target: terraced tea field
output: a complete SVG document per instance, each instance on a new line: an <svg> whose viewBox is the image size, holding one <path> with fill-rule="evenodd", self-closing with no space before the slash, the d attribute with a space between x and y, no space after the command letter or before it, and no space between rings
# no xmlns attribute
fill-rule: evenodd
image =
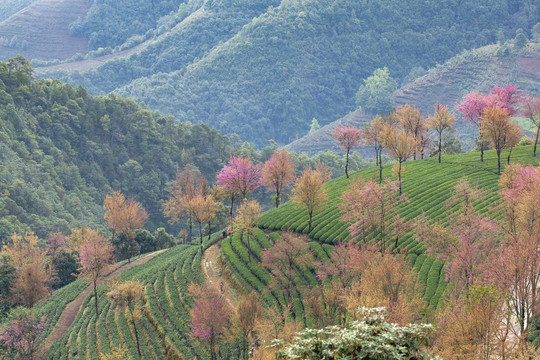
<svg viewBox="0 0 540 360"><path fill-rule="evenodd" d="M481 188L486 190L488 194L484 201L477 204L477 209L490 214L496 211L492 207L498 198L497 158L494 151L487 151L483 164L479 159L479 153L470 153L443 157L443 161L440 165L435 158L405 163L406 170L403 176L403 192L410 201L401 205L399 211L400 215L411 221L423 212L432 219L444 222L448 211L445 203L457 181L465 176ZM424 254L425 249L424 245L415 241L411 232L399 240L397 249L407 252L409 261L419 273L419 282L425 289L424 296L431 307L436 307L446 285L442 263ZM313 240L322 244L334 244L350 240L348 225L339 221L340 211L337 206L340 202L341 193L348 187L349 180L343 177L330 181L327 185L330 201L327 207L314 214L312 232L308 235ZM300 233L307 233L308 225L308 216L305 210L295 207L290 201L277 208L265 213L259 223L260 227L267 231L291 230ZM512 156L512 163L520 162L538 164L538 160L533 158L531 145L514 149ZM378 173L374 167L354 173L351 179L361 176L367 179ZM391 166L386 166L382 176L391 176ZM393 246L393 239L388 238L385 243L388 247ZM254 279L256 275L246 275L244 277ZM260 290L261 283L257 283L255 289ZM370 234L367 239L371 239L377 234ZM507 155L503 153L503 160Z"/></svg>
<svg viewBox="0 0 540 360"><path fill-rule="evenodd" d="M143 265L129 269L121 274L122 279L139 280L146 284L145 304L143 317L138 326L141 340L141 350L145 359L163 359L204 358L208 356L203 349L193 347L187 333L191 332L189 314L193 302L187 291L190 282L202 282L204 278L201 272L201 250L199 246L180 245L155 257ZM116 311L107 298L106 294L107 290L106 286L99 286L99 314L97 320L91 295L86 298L74 322L62 338L53 345L46 355L45 359L97 359L100 352L107 353L121 344L125 344L135 359L137 355L134 335L123 314ZM58 314L66 303L55 306L54 298L73 299L85 286L78 281L54 294L52 299L43 305L43 311Z"/></svg>
<svg viewBox="0 0 540 360"><path fill-rule="evenodd" d="M204 359L210 357L204 348L194 346L188 334L191 332L189 314L193 301L188 292L190 282L200 283L205 279L201 269L201 248L197 246L180 245L156 256L143 265L126 270L120 275L124 279L141 280L146 286L144 313L139 328L143 357L150 359ZM438 164L436 159L428 159L406 163L406 171L403 177L403 192L411 201L401 205L398 211L403 217L412 220L423 212L433 219L444 221L449 210L444 205L457 181L465 176L488 192L486 199L476 204L478 210L497 216L498 210L493 207L497 199L498 179L496 172L496 155L492 150L485 154L486 162L480 163L478 153L443 157L443 164ZM249 244L236 234L221 241L221 253L226 265L225 273L241 293L257 292L265 305L283 308L287 303L279 289L270 289L271 275L261 264L264 249L272 247L283 231L288 229L300 233L307 232L308 218L306 213L289 202L264 214ZM103 284L99 288L99 316L96 317L92 296L86 298L70 328L47 352L45 359L95 359L101 351L106 353L121 344L125 344L133 357L137 357L134 334L122 313L117 312L106 297L107 288ZM309 235L309 246L317 262L328 262L335 243L350 240L347 225L339 221L340 194L347 188L350 180L343 177L330 181L327 186L331 200L325 208L314 215L313 230ZM424 244L417 243L410 233L398 240L398 249L408 252L407 258L418 274L418 283L431 310L436 308L446 288L444 263L425 254ZM290 305L292 317L306 326L314 326L304 307L305 289L318 285L315 269L311 267L298 272ZM47 314L49 323L56 323L66 305L86 288L86 284L79 280L59 290L46 302L37 307L38 314ZM539 163L532 156L532 146L515 148L512 162ZM351 176L370 178L377 169L372 168L357 172ZM219 358L235 357L235 348L226 350ZM216 233L211 241L205 244L205 249L221 239ZM394 239L389 238L385 245L392 247ZM390 165L384 171L384 176L390 176ZM378 234L370 234L368 240L372 239Z"/></svg>

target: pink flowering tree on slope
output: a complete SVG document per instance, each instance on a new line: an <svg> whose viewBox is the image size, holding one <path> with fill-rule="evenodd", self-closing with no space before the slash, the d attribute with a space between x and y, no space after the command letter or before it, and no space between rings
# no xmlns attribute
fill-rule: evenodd
<svg viewBox="0 0 540 360"><path fill-rule="evenodd" d="M489 274L492 262L487 260L495 253L496 246L501 234L500 228L496 222L479 213L472 204L484 198L484 192L471 184L467 179L463 178L457 182L452 195L445 205L453 210L448 217L448 226L444 226L440 223L435 223L423 214L415 220L415 238L425 244L429 254L440 258L446 262L446 279L454 284L456 293L466 292L476 281L485 277Z"/></svg>
<svg viewBox="0 0 540 360"><path fill-rule="evenodd" d="M112 244L101 235L95 232L94 231L83 244L78 249L80 257L81 269L81 274L80 275L85 277L88 283L93 285L95 303L96 317L99 313L98 306L97 281L102 277L107 266L113 262L113 258L112 257L114 248Z"/></svg>
<svg viewBox="0 0 540 360"><path fill-rule="evenodd" d="M502 175L499 183L501 190L499 194L503 203L504 215L502 225L504 229L504 238L498 250L497 265L494 269L495 279L512 294L510 301L510 307L519 324L519 335L527 334L530 327L532 318L540 304L540 252L538 245L540 241L540 201L540 168L535 166L515 164L506 167Z"/></svg>
<svg viewBox="0 0 540 360"><path fill-rule="evenodd" d="M516 107L520 101L519 87L511 84L506 84L501 87L497 86L491 89L491 91L488 95L484 95L477 92L471 92L465 96L464 101L458 105L458 109L466 120L480 128L485 109L497 106L506 110L510 118L518 112ZM484 141L480 141L481 161L483 161L484 149L486 145Z"/></svg>
<svg viewBox="0 0 540 360"><path fill-rule="evenodd" d="M536 157L536 151L539 137L540 133L540 96L528 96L523 99L522 106L522 111L523 115L530 123L532 128L535 128L535 135L533 151L533 156Z"/></svg>
<svg viewBox="0 0 540 360"><path fill-rule="evenodd" d="M197 285L192 283L189 288L189 291L193 296L195 303L190 313L191 322L190 326L193 330L189 335L193 338L208 346L211 356L211 360L217 360L216 350L220 338L223 336L224 332L229 325L229 312L223 296L219 295L215 289L205 284Z"/></svg>
<svg viewBox="0 0 540 360"><path fill-rule="evenodd" d="M284 148L281 148L272 155L269 160L266 161L262 169L262 183L266 186L269 191L275 192L275 207L278 208L280 203L280 198L283 192L294 179L294 162L288 151Z"/></svg>
<svg viewBox="0 0 540 360"><path fill-rule="evenodd" d="M361 134L360 129L352 127L348 125L346 126L336 127L333 133L332 132L332 137L337 140L340 144L340 149L346 153L346 158L345 173L347 178L349 178L348 170L349 154L352 148L360 145L362 132Z"/></svg>
<svg viewBox="0 0 540 360"><path fill-rule="evenodd" d="M0 348L4 349L8 358L34 359L39 346L39 337L42 331L48 327L43 318L39 319L28 310L22 308L18 308L12 311L10 322L0 329Z"/></svg>
<svg viewBox="0 0 540 360"><path fill-rule="evenodd" d="M341 212L341 220L349 224L349 232L352 237L361 236L364 242L366 242L366 236L374 231L378 232L380 250L383 250L385 243L385 238L389 233L388 229L394 229L393 234L396 238L394 247L397 248L399 237L405 234L408 226L404 220L397 213L396 209L399 201L409 202L405 196L396 196L399 189L398 185L394 182L387 179L383 184L378 184L372 180L366 182L360 178L351 183L348 189L342 193L343 204L339 205Z"/></svg>
<svg viewBox="0 0 540 360"><path fill-rule="evenodd" d="M244 156L240 157L233 155L232 154L230 160L217 175L217 184L224 186L230 195L231 205L230 214L232 217L235 196L238 195L243 199L260 186L261 173L261 169L260 165L255 165L249 157Z"/></svg>

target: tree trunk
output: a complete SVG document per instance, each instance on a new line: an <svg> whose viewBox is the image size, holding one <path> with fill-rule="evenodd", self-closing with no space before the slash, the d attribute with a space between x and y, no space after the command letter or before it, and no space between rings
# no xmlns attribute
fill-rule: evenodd
<svg viewBox="0 0 540 360"><path fill-rule="evenodd" d="M403 162L399 161L398 177L399 185L399 195L402 195L402 186L401 177L402 163Z"/></svg>
<svg viewBox="0 0 540 360"><path fill-rule="evenodd" d="M131 262L131 242L129 238L128 240L127 254L128 260L128 264L132 263Z"/></svg>
<svg viewBox="0 0 540 360"><path fill-rule="evenodd" d="M188 241L191 245L192 239L192 219L190 215L188 222L189 220L189 230Z"/></svg>
<svg viewBox="0 0 540 360"><path fill-rule="evenodd" d="M496 174L500 175L501 164L500 160L501 154L501 150L499 149L497 149L498 165L498 173Z"/></svg>
<svg viewBox="0 0 540 360"><path fill-rule="evenodd" d="M203 242L202 226L202 224L203 223L199 222L199 226L200 238L200 244L204 243Z"/></svg>
<svg viewBox="0 0 540 360"><path fill-rule="evenodd" d="M442 146L442 130L439 134L439 141L438 158L438 162L441 163Z"/></svg>
<svg viewBox="0 0 540 360"><path fill-rule="evenodd" d="M379 184L382 184L382 174L383 170L382 157L382 153L381 155L382 150L382 148L379 152Z"/></svg>
<svg viewBox="0 0 540 360"><path fill-rule="evenodd" d="M509 153L507 158L507 162L508 166L510 164L511 156L513 148L512 146L509 151Z"/></svg>
<svg viewBox="0 0 540 360"><path fill-rule="evenodd" d="M308 235L311 231L312 223L312 211L310 211L309 214L309 218L308 231Z"/></svg>
<svg viewBox="0 0 540 360"><path fill-rule="evenodd" d="M380 165L379 164L379 151L376 147L375 149L376 153L376 166Z"/></svg>
<svg viewBox="0 0 540 360"><path fill-rule="evenodd" d="M277 208L279 207L279 203L280 191L278 190L276 190L276 192L275 207Z"/></svg>
<svg viewBox="0 0 540 360"><path fill-rule="evenodd" d="M208 224L208 240L212 239L211 238L211 232L212 234L211 229L211 221L209 221Z"/></svg>
<svg viewBox="0 0 540 360"><path fill-rule="evenodd" d="M540 123L539 126L538 125L537 130L534 144L533 151L533 156L536 157L536 153L537 145L539 137L540 131Z"/></svg>
<svg viewBox="0 0 540 360"><path fill-rule="evenodd" d="M230 215L231 219L233 217L233 213L234 199L234 195L232 195L230 201L231 199Z"/></svg>
<svg viewBox="0 0 540 360"><path fill-rule="evenodd" d="M96 318L99 316L98 313L98 300L97 287L96 280L95 278L93 282L94 292L95 302Z"/></svg>
<svg viewBox="0 0 540 360"><path fill-rule="evenodd" d="M481 162L485 161L484 160L484 142L482 139L480 143L481 157Z"/></svg>
<svg viewBox="0 0 540 360"><path fill-rule="evenodd" d="M211 360L216 360L216 355L214 350L215 344L215 337L213 331L213 329L211 329L210 340L210 344Z"/></svg>
<svg viewBox="0 0 540 360"><path fill-rule="evenodd" d="M347 180L349 178L348 169L349 152L349 149L347 149L346 154L346 161L345 170Z"/></svg>
<svg viewBox="0 0 540 360"><path fill-rule="evenodd" d="M139 358L142 356L140 348L140 344L137 330L135 321L133 316L133 312L131 308L129 308L131 315L132 325L133 325L136 341L137 349L139 357Z"/></svg>

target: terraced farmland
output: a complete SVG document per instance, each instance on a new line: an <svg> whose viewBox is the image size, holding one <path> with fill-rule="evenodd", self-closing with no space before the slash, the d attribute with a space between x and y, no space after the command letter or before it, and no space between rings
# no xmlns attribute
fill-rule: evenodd
<svg viewBox="0 0 540 360"><path fill-rule="evenodd" d="M194 346L187 333L191 332L189 314L193 301L188 294L188 287L191 282L202 282L204 277L201 271L201 247L182 245L171 249L141 265L125 271L121 277L125 279L141 280L146 286L144 316L138 326L140 334L143 357L150 359L184 359L197 358L204 359L209 357L204 348ZM403 190L410 200L399 208L399 214L410 220L424 212L431 218L444 221L448 210L444 205L458 179L466 176L481 187L489 191L486 200L477 204L478 210L498 215L492 206L497 199L496 155L491 151L486 153L486 162L480 163L478 153L444 157L441 165L434 158L407 163L403 181ZM228 278L235 282L240 293L248 293L253 289L260 295L260 299L268 306L283 308L287 302L278 290L269 290L271 275L261 264L264 249L269 248L282 236L281 231L288 229L301 233L307 232L308 218L302 209L297 209L289 202L264 214L249 246L236 235L227 238L221 242L222 257L225 261ZM100 286L99 315L96 320L91 296L86 298L75 320L63 337L52 346L46 355L45 359L95 359L100 352L107 353L121 344L125 345L136 359L135 337L123 314L116 312L106 297L107 287ZM328 206L315 215L309 245L316 261L327 262L335 244L350 239L346 224L339 222L339 211L337 207L341 193L350 181L342 177L332 181L327 185L331 201ZM423 244L417 243L410 233L399 240L398 248L408 252L407 259L418 273L418 282L422 289L423 295L431 309L436 308L446 288L444 263L425 254ZM305 288L314 288L318 282L314 268L309 268L297 274L291 305L291 314L306 326L313 326L313 322L304 307ZM87 286L81 281L77 281L56 292L50 300L38 306L38 314L49 314L49 322L56 322L65 306ZM532 156L532 148L528 146L514 149L513 162L538 163ZM354 173L352 178L360 176L370 178L375 170L371 168ZM234 354L235 348L225 350L222 359ZM211 242L205 243L205 248L219 240L219 236L215 234ZM384 175L390 176L390 166L384 170ZM387 246L393 244L393 239L388 239Z"/></svg>
<svg viewBox="0 0 540 360"><path fill-rule="evenodd" d="M138 326L141 339L141 350L145 359L167 359L202 358L208 357L204 349L193 347L188 335L191 332L189 314L193 301L188 294L188 287L191 282L202 282L204 278L201 272L201 250L199 246L179 245L152 259L143 265L129 269L122 273L121 278L139 280L146 284L145 304L143 317ZM107 287L99 286L99 314L97 321L91 296L86 298L74 322L62 338L53 345L46 355L45 359L96 359L100 352L107 353L121 344L125 344L130 351L133 358L137 357L134 334L122 313L117 312L106 297ZM63 291L75 295L82 286L75 283L70 287ZM50 300L44 305L47 309L54 306Z"/></svg>
<svg viewBox="0 0 540 360"><path fill-rule="evenodd" d="M223 240L221 244L224 258L227 262L229 267L229 277L240 287L242 292L247 293L253 290L262 295L261 298L267 306L276 306L283 308L286 303L282 295L275 291L268 290L271 280L268 271L261 266L260 262L262 258L262 250L271 247L280 236L280 233L274 232L267 234L258 228L250 242L251 247L248 248L246 242L242 242L239 235L234 235ZM303 303L303 290L306 288L314 288L317 284L314 267L299 273L298 280L294 283L297 290L293 295L293 300L291 305L292 314L298 321L303 322L307 326L312 326L312 321L306 314ZM313 241L308 244L315 257L315 261L327 262L329 258L327 251L317 242ZM251 250L252 256L251 261L249 258L249 249Z"/></svg>
<svg viewBox="0 0 540 360"><path fill-rule="evenodd" d="M403 176L403 192L411 201L400 205L399 214L410 221L423 212L431 219L445 221L448 209L444 205L457 181L465 176L489 193L483 202L477 204L477 209L489 213L495 211L492 206L498 198L497 158L494 151L487 151L483 163L479 161L479 153L471 153L444 157L442 164L438 164L437 159L427 159L406 163L406 171ZM424 254L425 248L423 244L416 242L410 232L399 240L398 249L407 252L409 261L419 273L418 280L425 290L424 296L431 307L436 307L445 287L443 263ZM328 183L329 196L331 200L327 207L315 213L313 219L313 228L309 236L312 240L325 244L334 244L350 240L348 225L339 221L340 211L336 206L341 202L340 196L350 182L343 176ZM296 207L289 201L277 209L270 210L263 215L259 224L262 229L270 231L290 230L301 233L307 233L308 225L308 216L304 210ZM538 163L532 156L532 146L525 146L514 149L511 162ZM352 180L360 175L368 180L378 169L371 168L357 172L351 176ZM387 166L383 172L383 176L391 176L391 167ZM386 245L390 246L394 240L388 237ZM377 234L371 234L368 239L373 238Z"/></svg>

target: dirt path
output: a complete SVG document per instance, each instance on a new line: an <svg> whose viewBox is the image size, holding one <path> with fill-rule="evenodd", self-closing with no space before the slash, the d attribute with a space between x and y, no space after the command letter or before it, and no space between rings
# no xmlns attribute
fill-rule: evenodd
<svg viewBox="0 0 540 360"><path fill-rule="evenodd" d="M61 315L53 331L49 335L45 341L40 351L40 358L43 358L53 344L60 339L69 328L75 319L84 300L93 290L93 286L88 286L85 290L78 295L72 302L68 303ZM98 283L100 283L117 275L131 268L145 263L157 255L167 250L165 248L164 250L156 251L122 266L116 267Z"/></svg>
<svg viewBox="0 0 540 360"><path fill-rule="evenodd" d="M217 244L210 247L204 252L201 265L202 265L205 276L208 282L221 292L221 288L223 288L223 295L229 305L233 310L238 302L238 297L233 288L226 278L222 276L218 263L219 252L219 248Z"/></svg>

